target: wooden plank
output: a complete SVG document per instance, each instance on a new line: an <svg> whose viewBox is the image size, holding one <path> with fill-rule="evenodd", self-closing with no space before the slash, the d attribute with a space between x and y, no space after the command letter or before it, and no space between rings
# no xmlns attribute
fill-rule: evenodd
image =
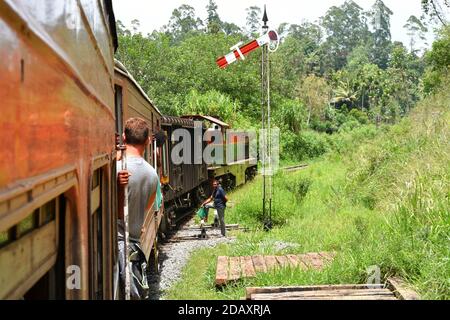
<svg viewBox="0 0 450 320"><path fill-rule="evenodd" d="M389 278L387 281L387 285L390 290L392 290L396 297L401 300L420 300L420 296L414 291L411 289L407 288L405 282L399 278Z"/></svg>
<svg viewBox="0 0 450 320"><path fill-rule="evenodd" d="M270 271L275 269L279 267L278 263L275 257L276 256L266 256L264 257L267 268L267 271Z"/></svg>
<svg viewBox="0 0 450 320"><path fill-rule="evenodd" d="M291 267L295 268L299 267L300 263L300 262L297 256L295 255L287 255L288 260Z"/></svg>
<svg viewBox="0 0 450 320"><path fill-rule="evenodd" d="M339 301L350 300L366 301L370 300L372 301L393 300L397 300L394 295L386 296L378 296L374 295L370 296L344 296L338 297L340 296L322 297L307 297L285 296L275 296L268 294L252 294L250 300L264 301L273 300L305 300L309 301L316 300L335 300Z"/></svg>
<svg viewBox="0 0 450 320"><path fill-rule="evenodd" d="M268 295L277 300L283 298L287 297L304 298L318 298L349 297L353 296L360 297L368 296L389 297L395 297L391 291L387 289L357 289L335 290L321 290L301 291L285 292L259 293L253 287L252 294Z"/></svg>
<svg viewBox="0 0 450 320"><path fill-rule="evenodd" d="M216 285L218 286L222 286L226 284L227 282L228 277L229 261L228 257L223 256L219 256L217 260L216 277Z"/></svg>
<svg viewBox="0 0 450 320"><path fill-rule="evenodd" d="M291 292L314 291L321 291L342 290L346 290L350 289L359 290L364 290L369 288L372 289L381 289L385 287L382 285L369 285L371 286L363 285L326 285L322 286L303 286L281 287L254 287L246 289L249 293L262 294L276 293L285 292Z"/></svg>
<svg viewBox="0 0 450 320"><path fill-rule="evenodd" d="M254 269L252 258L248 256L244 257L240 257L241 266L242 274L243 277L248 278L254 277L256 276L255 267Z"/></svg>
<svg viewBox="0 0 450 320"><path fill-rule="evenodd" d="M229 273L228 280L231 281L235 281L240 279L241 275L240 261L240 257L233 257L229 258Z"/></svg>
<svg viewBox="0 0 450 320"><path fill-rule="evenodd" d="M157 234L157 223L155 214L152 210L146 214L142 229L143 229L140 239L142 250L148 262L150 257Z"/></svg>
<svg viewBox="0 0 450 320"><path fill-rule="evenodd" d="M257 255L259 256L253 256L252 259L254 266L256 272L258 273L267 272L267 269L265 261L263 256L261 255Z"/></svg>
<svg viewBox="0 0 450 320"><path fill-rule="evenodd" d="M323 258L325 262L330 262L335 258L336 254L337 253L331 252L319 252L318 254Z"/></svg>
<svg viewBox="0 0 450 320"><path fill-rule="evenodd" d="M322 259L319 254L315 253L309 253L307 254L301 255L301 259L308 267L313 269L320 270L323 268L324 264Z"/></svg>
<svg viewBox="0 0 450 320"><path fill-rule="evenodd" d="M290 266L290 264L288 258L285 256L276 256L276 259L278 263L282 268L286 268Z"/></svg>
<svg viewBox="0 0 450 320"><path fill-rule="evenodd" d="M270 296L277 297L291 296L294 297L333 297L356 296L394 296L390 290L386 289L378 289L370 290L372 289L362 290L349 289L347 290L333 290L305 291L287 292L273 293L269 293Z"/></svg>

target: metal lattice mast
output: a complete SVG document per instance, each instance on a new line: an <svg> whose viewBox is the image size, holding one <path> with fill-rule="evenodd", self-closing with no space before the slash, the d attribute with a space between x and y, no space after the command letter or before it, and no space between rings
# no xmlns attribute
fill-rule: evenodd
<svg viewBox="0 0 450 320"><path fill-rule="evenodd" d="M272 203L273 187L271 155L271 118L270 95L270 70L269 47L267 45L262 48L261 78L262 94L262 131L263 137L262 141L263 145L262 151L263 189L263 208L264 226L265 230L270 230L272 227ZM268 20L266 6L264 7L263 24L263 34L267 33L269 29L267 24Z"/></svg>

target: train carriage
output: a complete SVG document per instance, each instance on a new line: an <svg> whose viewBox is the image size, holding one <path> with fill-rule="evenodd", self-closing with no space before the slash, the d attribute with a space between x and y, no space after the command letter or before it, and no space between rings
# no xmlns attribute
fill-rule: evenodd
<svg viewBox="0 0 450 320"><path fill-rule="evenodd" d="M98 1L74 0L57 1L51 0L0 0L0 94L2 101L0 123L4 144L0 168L0 299L113 299L113 269L116 262L115 228L117 216L112 199L115 182L115 149L114 54L117 44L114 15L111 0Z"/></svg>
<svg viewBox="0 0 450 320"><path fill-rule="evenodd" d="M196 161L194 148L195 145L200 146L200 151L202 154L206 144L203 140L203 135L206 129L201 125L198 129L199 135L195 134L196 130L194 121L171 116L163 116L162 121L162 129L167 138L167 148L164 152L168 161L166 170L163 176L162 183L164 191L165 209L165 218L160 231L166 232L181 219L185 216L186 212L196 207L203 198L205 198L205 193L208 188L208 176L207 167L202 157ZM190 158L186 160L183 153L183 163L174 162L173 154L177 154L177 145L184 146L186 150L180 153L190 152ZM188 135L189 140L184 142L182 137L176 138L176 130L185 131Z"/></svg>
<svg viewBox="0 0 450 320"><path fill-rule="evenodd" d="M115 90L116 112L116 130L117 134L122 133L126 119L137 117L144 119L149 124L149 128L153 138L145 152L144 158L155 168L160 178L163 179L167 176L168 160L166 149L167 139L164 140L162 145L158 143L156 136L162 131L160 130L162 115L158 109L129 72L122 63L116 60L115 65ZM156 213L150 212L146 215L144 226L145 231L141 239L142 248L148 260L152 248L156 248L157 243L155 242L164 211L164 207L161 207Z"/></svg>

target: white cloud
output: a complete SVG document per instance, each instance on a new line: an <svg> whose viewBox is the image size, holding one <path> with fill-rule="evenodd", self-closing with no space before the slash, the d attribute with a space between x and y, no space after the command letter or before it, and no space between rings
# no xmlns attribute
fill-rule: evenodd
<svg viewBox="0 0 450 320"><path fill-rule="evenodd" d="M219 14L222 20L235 23L240 26L245 26L246 13L245 9L253 5L263 7L266 3L270 22L268 23L273 27L277 27L281 22L295 23L299 23L304 20L315 21L320 17L324 15L330 6L338 6L344 3L344 0L227 0L216 0ZM173 10L183 4L188 4L195 8L197 16L203 19L206 19L206 6L209 0L169 0L159 1L137 0L113 0L115 10L116 18L122 21L126 26L130 26L132 19L138 19L141 24L141 28L144 33L149 33L156 29L157 31L168 22ZM392 19L392 32L393 40L408 43L408 37L403 27L410 15L421 16L421 0L384 0L385 4L395 13ZM375 0L354 0L367 11L372 6Z"/></svg>

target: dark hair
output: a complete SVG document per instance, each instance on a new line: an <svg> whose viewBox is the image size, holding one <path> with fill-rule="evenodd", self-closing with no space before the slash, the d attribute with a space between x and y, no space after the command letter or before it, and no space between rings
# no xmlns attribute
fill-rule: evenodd
<svg viewBox="0 0 450 320"><path fill-rule="evenodd" d="M127 120L125 126L125 133L126 143L130 145L145 145L149 137L149 129L148 125L146 121L140 118L132 118Z"/></svg>

